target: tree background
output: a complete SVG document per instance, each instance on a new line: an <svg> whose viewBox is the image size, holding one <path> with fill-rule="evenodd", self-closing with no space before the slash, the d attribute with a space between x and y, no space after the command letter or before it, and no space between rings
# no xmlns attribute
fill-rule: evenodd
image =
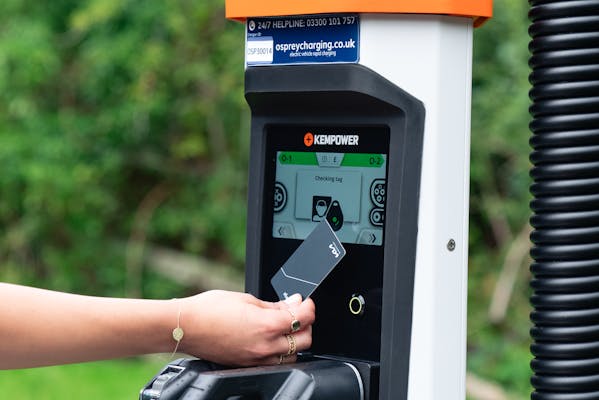
<svg viewBox="0 0 599 400"><path fill-rule="evenodd" d="M225 20L222 0L144 0L55 0L51 2L1 1L0 10L0 280L86 294L116 296L177 297L211 287L212 281L168 279L155 262L161 254L168 261L184 258L193 265L227 266L222 279L232 276L237 286L244 266L249 113L243 97L243 25ZM475 32L473 83L468 360L469 372L497 384L515 398L526 398L529 392L528 315L529 152L527 3L514 0L496 1L494 18Z"/></svg>

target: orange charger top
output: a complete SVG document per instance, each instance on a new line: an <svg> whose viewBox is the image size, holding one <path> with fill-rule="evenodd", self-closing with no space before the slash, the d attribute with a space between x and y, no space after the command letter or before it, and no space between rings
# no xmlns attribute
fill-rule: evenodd
<svg viewBox="0 0 599 400"><path fill-rule="evenodd" d="M436 14L460 16L474 18L474 26L479 26L492 16L492 0L373 0L303 0L299 1L281 0L226 0L226 17L230 19L243 20L249 17L260 17L336 13L397 13L420 14Z"/></svg>

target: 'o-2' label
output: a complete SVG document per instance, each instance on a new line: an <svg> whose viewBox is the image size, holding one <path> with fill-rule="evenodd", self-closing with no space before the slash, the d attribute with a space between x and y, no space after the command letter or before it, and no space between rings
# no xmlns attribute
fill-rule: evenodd
<svg viewBox="0 0 599 400"><path fill-rule="evenodd" d="M248 19L246 26L246 65L272 65L310 63L356 63L359 59L359 16L354 14L336 14L330 15L296 16L289 17L257 18Z"/></svg>

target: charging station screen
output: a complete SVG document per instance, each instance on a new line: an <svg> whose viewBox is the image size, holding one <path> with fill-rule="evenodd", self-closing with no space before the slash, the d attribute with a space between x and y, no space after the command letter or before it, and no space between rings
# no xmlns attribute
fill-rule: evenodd
<svg viewBox="0 0 599 400"><path fill-rule="evenodd" d="M273 197L273 217L272 238L305 239L319 222L326 218L342 242L375 246L382 246L383 240L386 197L387 154L380 151L362 151L372 137L368 135L360 135L364 129L355 128L336 132L329 129L321 129L312 131L300 130L304 138L304 149L274 149L275 171Z"/></svg>

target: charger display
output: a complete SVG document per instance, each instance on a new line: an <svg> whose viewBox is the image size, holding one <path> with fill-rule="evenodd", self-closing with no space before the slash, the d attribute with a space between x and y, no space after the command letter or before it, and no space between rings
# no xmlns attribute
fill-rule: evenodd
<svg viewBox="0 0 599 400"><path fill-rule="evenodd" d="M326 128L308 129L280 127L274 131L292 131L296 143L278 143L273 146L275 169L273 189L273 215L272 238L305 239L319 222L326 218L342 243L349 243L382 246L383 240L386 194L387 154L380 152L362 152L372 140L373 128L346 128L336 129Z"/></svg>
<svg viewBox="0 0 599 400"><path fill-rule="evenodd" d="M342 242L381 246L383 241L383 229L386 192L386 179L387 155L378 153L307 152L288 151L278 151L276 157L276 172L274 192L273 237L284 238L305 239L317 223L326 218Z"/></svg>

